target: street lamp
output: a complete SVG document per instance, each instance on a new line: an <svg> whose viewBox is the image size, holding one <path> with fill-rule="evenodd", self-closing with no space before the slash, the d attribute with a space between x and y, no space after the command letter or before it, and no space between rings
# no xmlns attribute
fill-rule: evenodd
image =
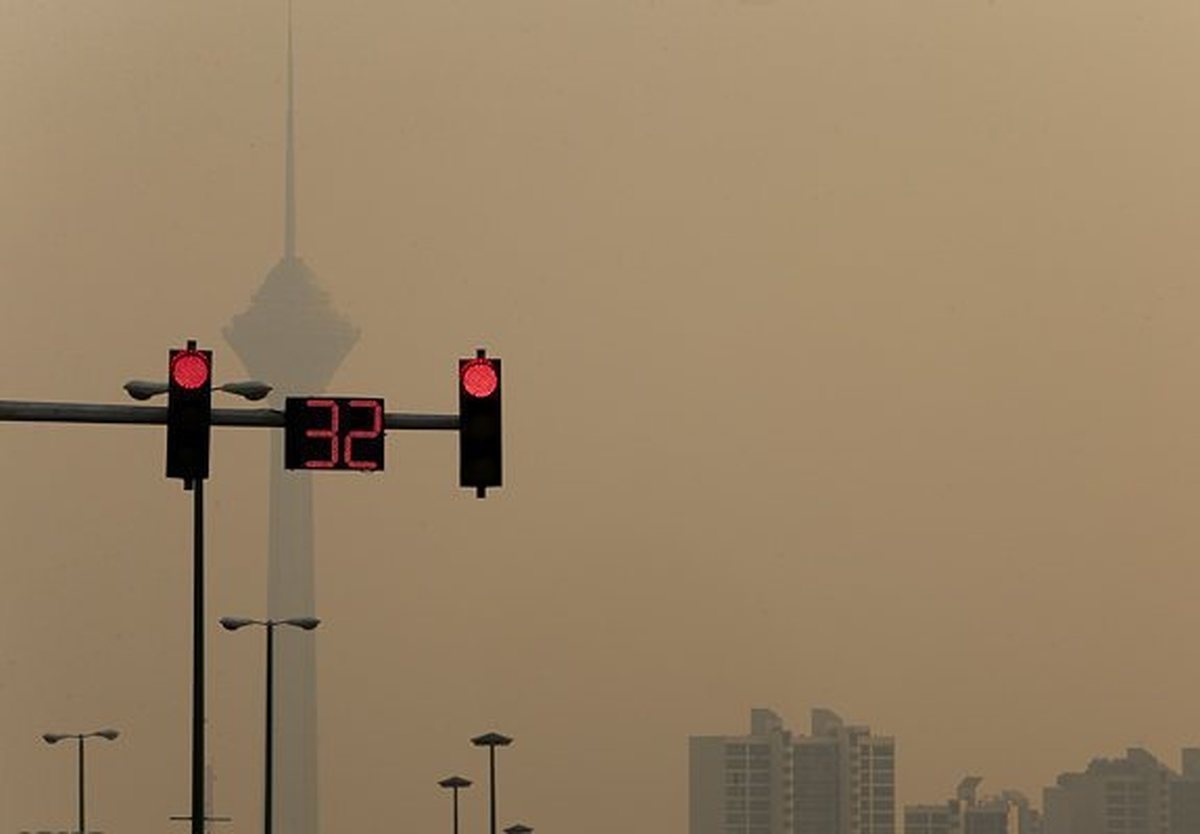
<svg viewBox="0 0 1200 834"><path fill-rule="evenodd" d="M532 828L519 823L517 823L504 829L504 834L532 834L533 830Z"/></svg>
<svg viewBox="0 0 1200 834"><path fill-rule="evenodd" d="M92 737L99 737L108 740L114 740L120 735L116 729L106 729L80 734L45 733L42 737L47 744L54 744L64 740L73 738L77 740L78 754L78 821L80 834L86 834L85 820L84 739Z"/></svg>
<svg viewBox="0 0 1200 834"><path fill-rule="evenodd" d="M205 672L204 613L203 476L192 481L185 481L185 488L193 489L193 647L191 754L191 834L203 834L205 826L204 795L205 741ZM137 400L145 400L170 391L168 382L137 380L130 380L123 387L130 396ZM260 399L270 393L271 387L259 381L225 383L215 388L251 400ZM195 342L189 339L188 350L195 350Z"/></svg>
<svg viewBox="0 0 1200 834"><path fill-rule="evenodd" d="M272 619L260 620L246 618L222 617L219 622L226 630L235 631L246 626L255 625L264 627L266 634L266 664L264 786L264 834L272 834L273 744L273 679L274 657L274 631L276 626L283 625L299 628L308 631L315 629L320 623L319 619L311 617L302 617L276 620Z"/></svg>
<svg viewBox="0 0 1200 834"><path fill-rule="evenodd" d="M471 739L471 743L476 746L485 746L489 748L489 830L490 834L496 834L496 801L495 778L495 747L500 746L509 746L514 740L495 732L490 732Z"/></svg>
<svg viewBox="0 0 1200 834"><path fill-rule="evenodd" d="M469 787L472 783L471 781L459 776L455 775L438 781L438 786L453 790L453 826L452 830L453 834L458 834L459 827L458 798L458 793L461 788Z"/></svg>

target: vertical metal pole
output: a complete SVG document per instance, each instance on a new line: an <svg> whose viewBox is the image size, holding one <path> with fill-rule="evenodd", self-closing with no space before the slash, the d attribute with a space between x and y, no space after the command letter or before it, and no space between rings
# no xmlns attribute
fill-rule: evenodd
<svg viewBox="0 0 1200 834"><path fill-rule="evenodd" d="M82 834L86 834L85 819L85 788L84 765L84 739L83 735L77 736L78 746L78 810L79 830Z"/></svg>
<svg viewBox="0 0 1200 834"><path fill-rule="evenodd" d="M495 776L495 744L489 745L489 777L490 799L490 824L489 828L490 834L496 834L496 799Z"/></svg>
<svg viewBox="0 0 1200 834"><path fill-rule="evenodd" d="M454 786L453 791L453 834L458 834L459 828L458 797L459 788Z"/></svg>
<svg viewBox="0 0 1200 834"><path fill-rule="evenodd" d="M264 834L272 834L273 780L273 675L274 661L273 636L275 623L269 619L266 624L266 673L265 744L264 787Z"/></svg>
<svg viewBox="0 0 1200 834"><path fill-rule="evenodd" d="M192 481L194 496L194 506L193 651L193 704L191 780L191 834L204 834L206 825L204 801L205 738L204 643L203 491L204 479L197 478Z"/></svg>

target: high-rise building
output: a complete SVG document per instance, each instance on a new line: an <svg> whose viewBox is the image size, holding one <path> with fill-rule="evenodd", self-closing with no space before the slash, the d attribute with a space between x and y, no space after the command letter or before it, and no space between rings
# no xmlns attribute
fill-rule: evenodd
<svg viewBox="0 0 1200 834"><path fill-rule="evenodd" d="M840 834L843 816L842 805L842 757L837 730L843 725L840 719L829 710L814 709L811 718L811 736L793 739L793 821L795 834Z"/></svg>
<svg viewBox="0 0 1200 834"><path fill-rule="evenodd" d="M1093 759L1083 773L1061 773L1055 785L1044 789L1044 834L1089 834L1115 832L1123 834L1200 834L1200 748L1184 748L1181 754L1181 771L1177 773L1141 748L1130 748L1124 757L1117 759Z"/></svg>
<svg viewBox="0 0 1200 834"><path fill-rule="evenodd" d="M1143 748L1129 748L1124 757L1117 759L1094 759L1083 773L1060 773L1055 786L1044 788L1044 834L1105 834L1118 831L1140 834L1173 834L1170 824L1170 786L1175 774Z"/></svg>
<svg viewBox="0 0 1200 834"><path fill-rule="evenodd" d="M811 711L811 735L793 737L776 714L763 708L752 711L751 732L748 736L706 736L690 738L690 834L895 834L895 746L892 738L872 735L868 726L846 725L837 714L824 708Z"/></svg>
<svg viewBox="0 0 1200 834"><path fill-rule="evenodd" d="M794 807L795 834L895 834L895 746L893 738L873 735L868 726L847 725L831 710L818 708L812 711L810 735L793 739Z"/></svg>
<svg viewBox="0 0 1200 834"><path fill-rule="evenodd" d="M848 834L894 834L896 821L895 808L895 746L893 738L872 735L869 728L861 726L845 727L845 741L842 746L847 755L848 765L844 771L845 799L844 806L849 808L848 826L843 829Z"/></svg>
<svg viewBox="0 0 1200 834"><path fill-rule="evenodd" d="M792 834L791 811L791 738L778 715L768 709L754 709L751 713L750 734L735 736L693 736L689 740L689 834Z"/></svg>

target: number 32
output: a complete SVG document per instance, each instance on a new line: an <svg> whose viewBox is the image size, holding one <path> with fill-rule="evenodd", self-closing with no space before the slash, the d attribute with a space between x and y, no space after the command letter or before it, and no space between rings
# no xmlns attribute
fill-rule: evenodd
<svg viewBox="0 0 1200 834"><path fill-rule="evenodd" d="M378 465L375 460L356 460L353 453L353 441L357 439L373 439L380 436L383 426L383 415L381 403L373 400L350 400L348 404L349 408L367 408L372 412L370 429L352 429L345 433L345 437L340 437L340 410L336 401L329 399L311 399L306 401L307 408L328 408L330 415L328 428L311 428L306 430L305 436L312 439L329 440L328 458L304 461L307 468L333 468L338 466L339 460L343 460L347 468L368 470L376 469Z"/></svg>

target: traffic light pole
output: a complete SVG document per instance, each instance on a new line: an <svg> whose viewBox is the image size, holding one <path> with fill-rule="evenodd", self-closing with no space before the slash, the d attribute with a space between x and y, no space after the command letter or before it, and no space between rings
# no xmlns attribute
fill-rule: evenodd
<svg viewBox="0 0 1200 834"><path fill-rule="evenodd" d="M193 653L190 815L190 826L191 834L204 834L206 825L205 798L204 482L208 477L212 425L288 429L288 468L383 470L383 430L456 430L460 437L460 486L474 488L479 498L502 483L500 359L488 358L481 348L473 359L459 359L459 414L384 413L382 398L288 398L288 411L273 409L212 409L212 392L217 389L259 400L270 388L261 382L231 383L215 388L212 382L212 350L199 350L195 340L188 340L186 348L169 350L168 383L132 381L124 387L137 400L164 393L169 394L167 407L0 400L0 421L166 425L166 476L183 480L184 489L193 491ZM292 459L292 434L298 432L298 441L317 440L323 451L317 458L300 445L295 463ZM83 830L82 743L80 739L80 834ZM270 750L268 746L268 785L265 825L270 828ZM316 409L323 421L305 426L305 415ZM369 418L369 426L355 425L364 410ZM354 455L356 439L363 457ZM494 789L494 746L491 752ZM343 408L354 416L342 418Z"/></svg>
<svg viewBox="0 0 1200 834"><path fill-rule="evenodd" d="M204 545L204 478L185 480L185 488L193 491L193 654L192 729L190 834L204 834L206 819L204 804L205 736ZM0 400L0 421L151 425L167 425L167 407L82 403L70 403ZM211 409L211 425L269 428L285 428L285 412L273 409ZM459 430L459 415L432 414L384 413L384 428L396 430Z"/></svg>
<svg viewBox="0 0 1200 834"><path fill-rule="evenodd" d="M205 694L204 611L204 541L203 510L204 479L198 478L184 484L193 491L193 563L194 576L193 581L193 692L192 729L191 794L190 834L205 834L204 786L205 756Z"/></svg>
<svg viewBox="0 0 1200 834"><path fill-rule="evenodd" d="M87 834L85 818L85 781L84 734L77 736L78 776L78 808L79 830L82 834Z"/></svg>

